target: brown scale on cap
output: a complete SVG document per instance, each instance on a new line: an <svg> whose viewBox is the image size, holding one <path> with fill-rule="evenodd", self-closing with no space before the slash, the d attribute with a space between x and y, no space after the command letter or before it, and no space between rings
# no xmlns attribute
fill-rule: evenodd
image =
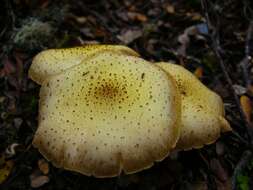
<svg viewBox="0 0 253 190"><path fill-rule="evenodd" d="M98 177L110 177L119 175L123 171L126 173L133 173L151 167L154 161L159 161L165 158L173 148L178 140L180 128L180 100L173 79L159 68L140 58L106 51L98 53L94 58L85 61L58 74L43 80L40 95L39 126L32 144L38 148L41 153L56 166L75 171L88 175L92 175Z"/></svg>

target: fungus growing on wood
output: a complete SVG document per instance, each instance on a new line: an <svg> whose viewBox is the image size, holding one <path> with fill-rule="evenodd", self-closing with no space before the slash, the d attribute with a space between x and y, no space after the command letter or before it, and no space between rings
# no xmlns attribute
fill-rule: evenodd
<svg viewBox="0 0 253 190"><path fill-rule="evenodd" d="M195 148L200 148L207 144L210 144L217 140L221 132L232 131L229 124L224 117L224 108L222 100L216 93L210 90L197 79L192 73L185 69L181 66L174 64L161 62L156 64L173 77L176 82L176 84L181 95L182 115L181 123L182 125L180 137L178 142L176 148L180 150L184 149L185 150Z"/></svg>
<svg viewBox="0 0 253 190"><path fill-rule="evenodd" d="M46 50L38 54L33 60L33 62L29 70L29 75L31 79L40 84L47 78L53 75L58 74L80 63L84 60L91 58L96 55L100 52L105 51L110 51L111 54L121 54L135 56L139 56L135 51L125 46L117 45L86 45L86 46L70 48L60 49L52 49Z"/></svg>
<svg viewBox="0 0 253 190"><path fill-rule="evenodd" d="M37 61L40 57L36 57L30 71L30 76L37 82L42 85L40 94L39 113L39 126L33 141L33 145L38 148L41 153L57 167L61 167L87 175L92 175L98 177L107 177L118 176L123 170L126 174L133 173L151 167L154 161L162 161L175 146L179 137L180 129L181 108L179 95L173 79L161 69L142 59L128 54L134 54L127 48L127 53L118 54L113 51L99 52L94 58L83 61L79 58L72 59L73 51L66 51L66 60L61 58L62 64L58 61L58 50L50 50L41 55L46 62ZM79 53L83 56L83 50ZM93 51L93 47L88 52ZM77 65L72 67L69 65Z"/></svg>

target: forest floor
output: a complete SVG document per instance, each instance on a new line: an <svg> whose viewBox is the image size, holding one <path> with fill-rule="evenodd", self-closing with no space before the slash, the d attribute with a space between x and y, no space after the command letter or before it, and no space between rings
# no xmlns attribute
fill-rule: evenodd
<svg viewBox="0 0 253 190"><path fill-rule="evenodd" d="M120 189L141 189L154 190L158 189L227 190L231 189L248 190L253 189L253 145L252 108L253 88L252 84L253 26L253 5L250 0L238 1L234 0L222 1L172 0L168 1L158 0L126 0L122 1L112 0L85 1L15 0L2 0L0 7L0 172L0 189L56 189L101 189L105 190ZM172 61L185 67L194 73L202 82L221 96L225 104L226 116L234 131L222 135L215 143L196 150L184 151L155 164L152 168L132 175L122 175L118 177L109 179L99 179L56 168L46 161L43 157L31 144L37 125L39 90L40 86L28 78L27 72L34 56L44 49L68 47L94 43L127 45L137 51L144 58L151 61Z"/></svg>

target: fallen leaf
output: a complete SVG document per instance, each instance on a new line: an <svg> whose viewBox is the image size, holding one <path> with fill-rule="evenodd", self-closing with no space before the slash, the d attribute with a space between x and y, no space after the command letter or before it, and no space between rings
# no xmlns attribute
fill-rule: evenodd
<svg viewBox="0 0 253 190"><path fill-rule="evenodd" d="M32 176L32 175L30 176L31 182L31 187L34 188L38 188L49 182L49 177L44 175L36 176Z"/></svg>
<svg viewBox="0 0 253 190"><path fill-rule="evenodd" d="M37 169L35 170L34 170L32 174L30 176L30 183L32 188L37 188L42 186L50 181L49 177L45 175L43 175L41 171Z"/></svg>
<svg viewBox="0 0 253 190"><path fill-rule="evenodd" d="M201 20L203 18L201 14L197 13L192 16L192 20L197 21Z"/></svg>
<svg viewBox="0 0 253 190"><path fill-rule="evenodd" d="M79 24L83 24L87 22L87 18L83 16L78 16L77 15L76 20Z"/></svg>
<svg viewBox="0 0 253 190"><path fill-rule="evenodd" d="M202 78L203 76L203 68L202 67L198 67L194 72L194 75L198 78Z"/></svg>
<svg viewBox="0 0 253 190"><path fill-rule="evenodd" d="M6 161L1 167L0 165L0 184L1 184L7 179L11 172L14 165L14 162L11 160Z"/></svg>
<svg viewBox="0 0 253 190"><path fill-rule="evenodd" d="M127 14L130 19L132 20L136 20L142 22L146 22L148 20L147 16L141 13L133 12L128 12Z"/></svg>
<svg viewBox="0 0 253 190"><path fill-rule="evenodd" d="M49 167L48 162L44 159L40 159L38 162L38 166L41 172L45 175L47 175L49 172Z"/></svg>
<svg viewBox="0 0 253 190"><path fill-rule="evenodd" d="M190 12L186 13L187 18L188 17L191 17L192 20L197 21L201 20L203 18L201 14L192 12Z"/></svg>
<svg viewBox="0 0 253 190"><path fill-rule="evenodd" d="M131 11L135 11L136 9L135 5L131 4L128 5L128 10Z"/></svg>
<svg viewBox="0 0 253 190"><path fill-rule="evenodd" d="M240 98L240 103L243 111L245 115L248 122L252 121L251 120L252 107L252 103L250 99L251 98L246 97L248 96L242 95Z"/></svg>
<svg viewBox="0 0 253 190"><path fill-rule="evenodd" d="M128 18L132 19L130 20L135 20L136 16L136 13L134 12L128 12L127 14Z"/></svg>
<svg viewBox="0 0 253 190"><path fill-rule="evenodd" d="M166 9L167 13L172 14L176 13L175 12L175 9L173 5L170 4L166 6Z"/></svg>
<svg viewBox="0 0 253 190"><path fill-rule="evenodd" d="M119 39L126 44L128 44L142 36L142 31L138 29L130 29L126 31L120 35L117 35L118 40Z"/></svg>
<svg viewBox="0 0 253 190"><path fill-rule="evenodd" d="M247 91L248 90L244 87L240 85L235 84L234 86L233 84L233 89L234 89L236 94L238 95L242 95L246 93Z"/></svg>
<svg viewBox="0 0 253 190"><path fill-rule="evenodd" d="M136 18L137 20L142 22L146 22L148 19L146 16L146 15L138 13L136 16Z"/></svg>
<svg viewBox="0 0 253 190"><path fill-rule="evenodd" d="M94 33L94 31L93 32L97 38L98 37L102 37L106 36L106 32L104 28L100 27L96 29Z"/></svg>

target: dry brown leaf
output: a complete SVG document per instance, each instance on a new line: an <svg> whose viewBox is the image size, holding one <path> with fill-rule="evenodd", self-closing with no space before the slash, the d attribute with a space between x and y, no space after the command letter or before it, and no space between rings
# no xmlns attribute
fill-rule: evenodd
<svg viewBox="0 0 253 190"><path fill-rule="evenodd" d="M248 122L252 121L251 120L252 106L252 104L250 98L246 97L248 96L242 95L240 98L240 103L243 111L245 115Z"/></svg>
<svg viewBox="0 0 253 190"><path fill-rule="evenodd" d="M96 37L102 37L106 36L106 31L101 27L99 28L97 28L94 33Z"/></svg>
<svg viewBox="0 0 253 190"><path fill-rule="evenodd" d="M14 162L11 160L9 160L5 162L2 166L2 168L0 165L0 184L1 184L7 179L11 172L14 165Z"/></svg>
<svg viewBox="0 0 253 190"><path fill-rule="evenodd" d="M87 18L83 16L79 16L81 17L77 17L75 18L76 20L79 24L83 24L87 22Z"/></svg>
<svg viewBox="0 0 253 190"><path fill-rule="evenodd" d="M136 20L142 22L146 22L148 20L147 16L141 13L132 12L128 12L127 14L130 19L132 20Z"/></svg>
<svg viewBox="0 0 253 190"><path fill-rule="evenodd" d="M198 67L194 72L194 75L198 78L202 78L203 76L203 68L202 67Z"/></svg>
<svg viewBox="0 0 253 190"><path fill-rule="evenodd" d="M146 15L138 13L136 16L136 18L137 20L142 22L146 22L148 19L146 16Z"/></svg>
<svg viewBox="0 0 253 190"><path fill-rule="evenodd" d="M128 44L135 40L136 39L142 36L142 31L137 29L130 29L126 31L120 35L117 36L118 40L119 39L126 44Z"/></svg>
<svg viewBox="0 0 253 190"><path fill-rule="evenodd" d="M38 166L41 172L45 175L47 175L49 172L49 167L48 162L44 159L40 159L38 162Z"/></svg>
<svg viewBox="0 0 253 190"><path fill-rule="evenodd" d="M201 14L193 12L190 12L186 13L187 18L188 17L191 17L192 20L197 21L201 20L203 18Z"/></svg>
<svg viewBox="0 0 253 190"><path fill-rule="evenodd" d="M42 175L40 176L30 176L31 182L31 187L34 188L38 188L49 182L49 177L47 176Z"/></svg>
<svg viewBox="0 0 253 190"><path fill-rule="evenodd" d="M131 11L135 11L136 9L136 7L134 5L130 4L129 5L128 10Z"/></svg>
<svg viewBox="0 0 253 190"><path fill-rule="evenodd" d="M169 5L166 6L166 9L167 13L172 14L176 13L175 12L175 7L174 6L169 4Z"/></svg>

